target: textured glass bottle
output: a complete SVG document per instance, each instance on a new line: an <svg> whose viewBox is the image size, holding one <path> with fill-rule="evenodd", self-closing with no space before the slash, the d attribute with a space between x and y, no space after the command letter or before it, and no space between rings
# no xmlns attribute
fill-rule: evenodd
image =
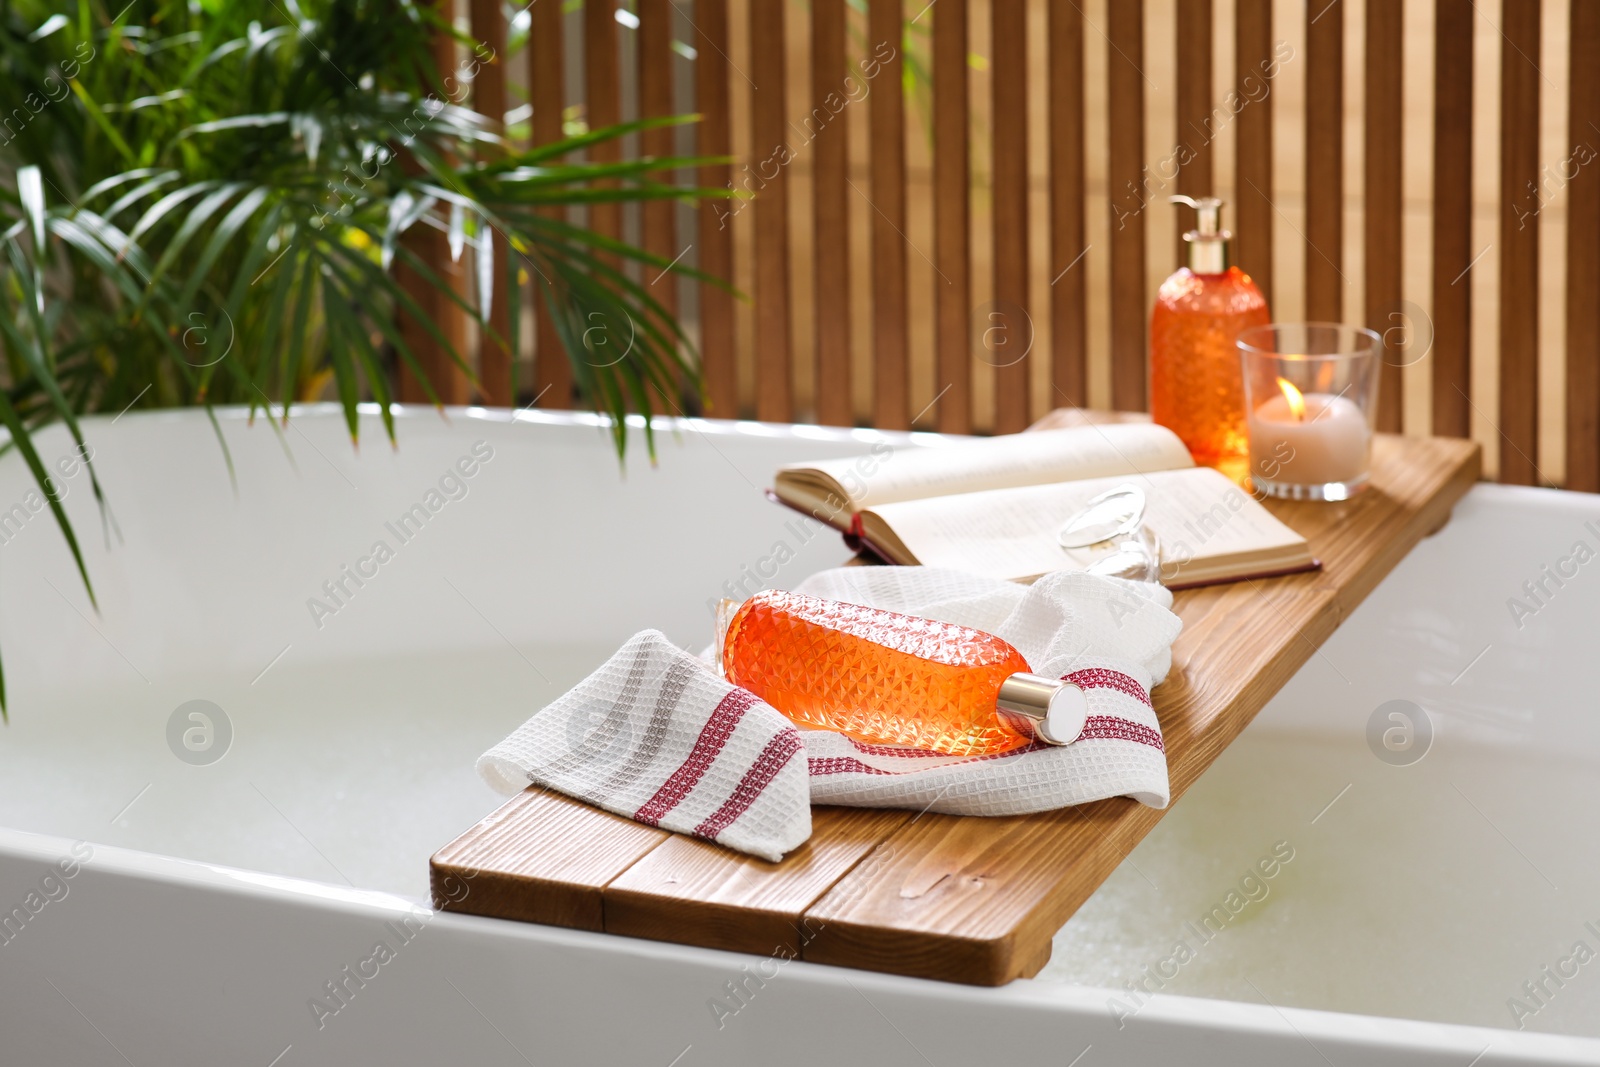
<svg viewBox="0 0 1600 1067"><path fill-rule="evenodd" d="M1054 744L1069 743L1080 734L1088 707L1078 686L1032 675L1024 656L1001 638L959 625L781 591L767 591L750 598L737 610L723 635L721 657L726 677L803 726L833 730L873 743L905 745L957 755L1002 753L1038 739Z"/></svg>
<svg viewBox="0 0 1600 1067"><path fill-rule="evenodd" d="M1198 209L1198 228L1184 234L1190 260L1160 286L1151 322L1150 344L1151 360L1150 397L1152 420L1175 431L1198 463L1216 465L1247 456L1248 450L1241 367L1235 340L1244 329L1270 322L1266 301L1250 276L1228 262L1229 231L1220 230L1221 199L1171 197Z"/></svg>

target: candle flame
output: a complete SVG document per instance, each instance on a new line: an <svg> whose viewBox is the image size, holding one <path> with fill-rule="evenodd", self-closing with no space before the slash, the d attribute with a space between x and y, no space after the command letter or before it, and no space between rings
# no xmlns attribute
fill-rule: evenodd
<svg viewBox="0 0 1600 1067"><path fill-rule="evenodd" d="M1306 406L1302 392L1288 381L1279 377L1276 382L1287 402L1291 412L1296 421L1304 421Z"/></svg>

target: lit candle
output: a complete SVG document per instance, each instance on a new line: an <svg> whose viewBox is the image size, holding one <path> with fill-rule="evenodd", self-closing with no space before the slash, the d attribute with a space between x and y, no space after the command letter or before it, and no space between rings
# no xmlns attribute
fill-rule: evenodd
<svg viewBox="0 0 1600 1067"><path fill-rule="evenodd" d="M1300 485L1316 485L1351 482L1361 477L1369 467L1371 433L1364 413L1357 404L1341 396L1315 393L1305 394L1281 377L1276 380L1280 391L1255 408L1249 415L1249 446L1253 472L1276 482Z"/></svg>

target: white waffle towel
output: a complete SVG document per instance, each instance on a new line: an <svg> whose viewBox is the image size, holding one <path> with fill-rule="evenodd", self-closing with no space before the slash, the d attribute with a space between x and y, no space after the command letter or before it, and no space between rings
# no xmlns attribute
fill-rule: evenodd
<svg viewBox="0 0 1600 1067"><path fill-rule="evenodd" d="M1163 743L1148 691L1165 678L1180 622L1170 611L1171 593L1158 585L1066 572L1050 575L1027 587L958 572L916 567L845 567L820 573L796 587L802 593L966 625L1003 637L1022 653L1036 674L1069 679L1086 690L1089 719L1081 739L1068 746L1034 745L996 756L958 757L903 747L871 745L829 731L799 730L770 706L719 678L707 661L676 647L657 631L640 632L596 671L479 758L478 770L492 786L509 795L532 783L557 790L638 821L698 836L774 861L810 837L810 804L905 808L974 815L1013 815L1125 795L1159 809L1170 799Z"/></svg>

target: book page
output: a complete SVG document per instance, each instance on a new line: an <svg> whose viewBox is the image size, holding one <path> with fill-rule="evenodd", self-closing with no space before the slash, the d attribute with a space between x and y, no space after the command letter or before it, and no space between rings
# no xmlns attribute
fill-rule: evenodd
<svg viewBox="0 0 1600 1067"><path fill-rule="evenodd" d="M1028 579L1056 570L1085 568L1112 548L1063 550L1056 537L1061 526L1095 495L1122 484L1135 484L1145 491L1147 502L1145 521L1161 539L1164 579L1181 578L1182 567L1239 558L1238 573L1251 571L1250 558L1287 554L1294 559L1309 558L1292 552L1305 541L1223 475L1209 467L1155 472L1129 479L1121 477L1004 489L890 504L872 508L873 514L891 528L912 555L923 565L952 568L1001 579Z"/></svg>
<svg viewBox="0 0 1600 1067"><path fill-rule="evenodd" d="M1027 432L946 445L874 448L869 455L790 465L780 470L778 480L781 493L786 472L816 471L837 482L856 510L894 502L986 490L1192 467L1192 461L1180 440L1169 429L1151 424L1127 423Z"/></svg>

